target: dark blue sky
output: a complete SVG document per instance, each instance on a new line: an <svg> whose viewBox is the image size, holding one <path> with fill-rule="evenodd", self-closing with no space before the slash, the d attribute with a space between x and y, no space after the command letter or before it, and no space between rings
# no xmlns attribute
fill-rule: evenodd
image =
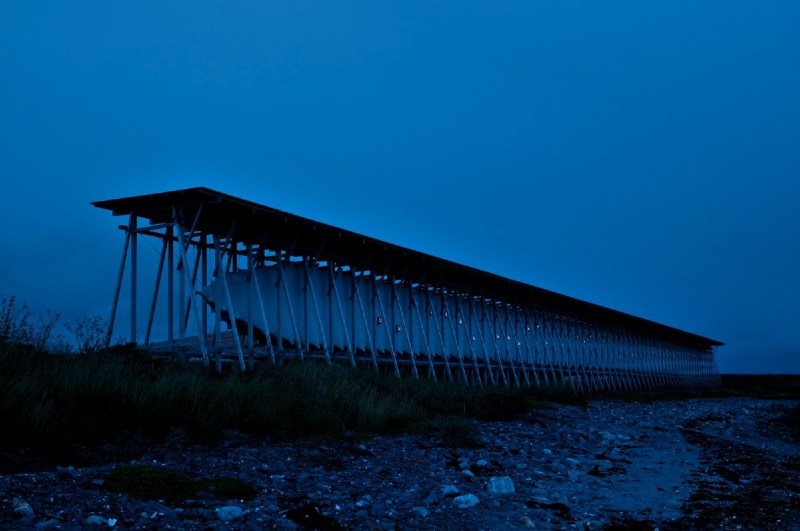
<svg viewBox="0 0 800 531"><path fill-rule="evenodd" d="M7 0L0 7L0 293L17 295L38 310L60 311L67 318L108 313L122 240L113 217L88 205L93 200L203 185L724 341L718 363L724 372L800 372L800 219L800 2L711 1L307 2L108 2L47 2Z"/></svg>

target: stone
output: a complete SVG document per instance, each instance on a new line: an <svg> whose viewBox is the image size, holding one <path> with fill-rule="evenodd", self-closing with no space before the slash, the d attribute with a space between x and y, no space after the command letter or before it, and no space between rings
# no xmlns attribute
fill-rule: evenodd
<svg viewBox="0 0 800 531"><path fill-rule="evenodd" d="M456 486L452 485L445 485L441 490L442 495L445 497L454 496L458 495L460 491L459 490Z"/></svg>
<svg viewBox="0 0 800 531"><path fill-rule="evenodd" d="M12 510L18 517L23 518L29 517L33 516L34 512L32 508L28 502L21 498L16 497L12 501Z"/></svg>
<svg viewBox="0 0 800 531"><path fill-rule="evenodd" d="M218 519L224 522L228 522L236 520L243 518L244 514L243 510L237 506L232 505L221 507L216 509L216 515Z"/></svg>
<svg viewBox="0 0 800 531"><path fill-rule="evenodd" d="M465 509L473 507L479 504L480 502L479 498L473 494L467 494L458 496L453 499L453 503L457 508L461 509Z"/></svg>
<svg viewBox="0 0 800 531"><path fill-rule="evenodd" d="M501 495L512 494L515 492L513 481L508 476L504 476L500 477L494 477L490 478L487 488L491 494Z"/></svg>
<svg viewBox="0 0 800 531"><path fill-rule="evenodd" d="M60 520L53 519L49 519L51 520L44 521L37 524L35 528L38 531L43 531L58 528L61 524Z"/></svg>
<svg viewBox="0 0 800 531"><path fill-rule="evenodd" d="M599 433L603 440L609 442L616 440L616 436L606 431L601 431Z"/></svg>
<svg viewBox="0 0 800 531"><path fill-rule="evenodd" d="M580 462L576 459L572 458L566 458L565 461L568 464L573 467L577 467L579 463Z"/></svg>
<svg viewBox="0 0 800 531"><path fill-rule="evenodd" d="M85 525L95 525L104 526L108 525L108 520L102 516L96 515L91 515L85 519Z"/></svg>
<svg viewBox="0 0 800 531"><path fill-rule="evenodd" d="M424 507L419 506L417 507L413 507L411 512L415 513L419 516L424 517L429 515L429 511Z"/></svg>
<svg viewBox="0 0 800 531"><path fill-rule="evenodd" d="M465 478L470 479L470 480L475 478L475 474L470 470L468 469L464 469L466 470L462 470L462 473Z"/></svg>

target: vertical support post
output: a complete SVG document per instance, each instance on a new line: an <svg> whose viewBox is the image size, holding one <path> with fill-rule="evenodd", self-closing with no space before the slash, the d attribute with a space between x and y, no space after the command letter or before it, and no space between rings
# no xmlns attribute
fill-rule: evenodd
<svg viewBox="0 0 800 531"><path fill-rule="evenodd" d="M131 343L137 344L137 291L138 269L138 229L137 225L138 219L136 215L132 213L131 218L131 307Z"/></svg>
<svg viewBox="0 0 800 531"><path fill-rule="evenodd" d="M478 368L478 361L472 346L472 341L467 341L467 346L469 350L469 354L472 361L472 368L475 372L475 377L478 383L478 387L483 387L483 379ZM458 293L453 293L453 300L455 303L455 308L456 318L464 322L464 312L461 308L461 304L458 299ZM458 339L458 335L451 319L450 322L450 328L453 333L453 337L455 341L459 359L463 359L461 343Z"/></svg>
<svg viewBox="0 0 800 531"><path fill-rule="evenodd" d="M308 257L304 257L303 260L306 276L307 287L310 293L323 345L323 349L326 362L329 366L331 364L331 360L327 341L317 299L316 292L314 288L308 264ZM306 329L307 341L309 341L308 336L308 326Z"/></svg>
<svg viewBox="0 0 800 531"><path fill-rule="evenodd" d="M105 347L108 348L110 344L114 326L116 315L124 274L130 239L130 220L129 222L128 229L126 230L121 261L117 279L113 301L109 319L109 324L105 340ZM133 214L130 215L131 219L133 218Z"/></svg>
<svg viewBox="0 0 800 531"><path fill-rule="evenodd" d="M431 350L428 338L428 332L424 326L420 310L413 289L410 288L409 293L411 299L411 303L416 313L420 327L420 332L422 336L429 367L429 376L436 382L437 378Z"/></svg>
<svg viewBox="0 0 800 531"><path fill-rule="evenodd" d="M496 322L497 320L496 301L489 302L484 300L483 305L483 316L488 326L492 341L492 350L494 351L496 367L501 376L504 387L510 387L510 385L497 343L499 339L499 335L497 332ZM492 312L488 311L489 305L491 303ZM489 313L493 314L490 319Z"/></svg>
<svg viewBox="0 0 800 531"><path fill-rule="evenodd" d="M299 356L301 361L304 361L304 354L302 341L299 332L292 302L285 276L285 270L283 266L283 256L286 256L288 261L288 255L279 255L277 258L277 265L279 269L279 282L283 287L283 291L286 298L287 306L289 311L289 315L292 327L295 334L296 344L299 351Z"/></svg>
<svg viewBox="0 0 800 531"><path fill-rule="evenodd" d="M339 313L341 319L342 331L345 337L347 347L351 366L355 367L356 363L354 355L354 350L343 309L340 296L336 282L334 274L333 268L332 264L329 268L330 281L337 305ZM353 304L350 305L354 308Z"/></svg>
<svg viewBox="0 0 800 531"><path fill-rule="evenodd" d="M230 320L232 333L237 353L239 364L240 371L246 370L242 348L236 321L235 313L229 288L227 281L227 271L223 268L219 273L218 280L221 280L221 286L223 290ZM219 248L219 237L215 236L215 247ZM183 245L181 245L181 251L185 258L185 251ZM196 310L196 306L192 307Z"/></svg>
<svg viewBox="0 0 800 531"><path fill-rule="evenodd" d="M412 372L412 376L415 380L419 378L418 369L416 363L415 354L413 350L413 344L408 324L405 317L402 306L398 299L396 286L393 279L392 284L392 290L393 304L396 303L396 307L399 313L402 328L408 344L409 346L409 353Z"/></svg>
<svg viewBox="0 0 800 531"><path fill-rule="evenodd" d="M353 283L353 294L358 304L362 317L365 333L372 358L372 363L376 372L379 371L379 367L373 339L373 335L370 328L362 298L358 287L358 283L355 273L352 277ZM363 281L363 270L359 276Z"/></svg>
<svg viewBox="0 0 800 531"><path fill-rule="evenodd" d="M167 316L168 340L171 346L174 341L174 267L175 263L174 254L174 226L169 226L166 231L168 243L168 283L167 306Z"/></svg>
<svg viewBox="0 0 800 531"><path fill-rule="evenodd" d="M205 289L208 285L208 253L207 236L204 232L200 237L200 245L199 250L201 254L202 268L201 278L202 288ZM204 304L201 319L201 330L199 333L204 338L206 338L208 334L208 312Z"/></svg>
<svg viewBox="0 0 800 531"><path fill-rule="evenodd" d="M186 299L186 284L187 282L186 269L188 265L184 256L189 253L183 253L186 244L185 239L184 232L182 229L180 241L181 253L178 262L179 284L179 294L178 298L179 302L179 319L178 323L179 329L179 337L182 342L186 337L186 328L187 328L183 310Z"/></svg>
<svg viewBox="0 0 800 531"><path fill-rule="evenodd" d="M474 300L470 298L469 306L470 312L470 323L475 323L474 331L480 341L484 356L484 361L491 385L496 385L497 383L494 374L494 370L485 341L482 324L485 318L483 310L483 303L481 303L482 312L481 313L481 320L479 321L474 308ZM473 352L473 356L477 358L477 355Z"/></svg>
<svg viewBox="0 0 800 531"><path fill-rule="evenodd" d="M159 260L150 310L148 316L147 326L145 336L144 345L149 346L152 328L159 290L168 243L166 237L162 242L162 247Z"/></svg>
<svg viewBox="0 0 800 531"><path fill-rule="evenodd" d="M203 359L204 366L209 366L208 352L206 347L205 336L199 334L199 343ZM178 227L181 245L179 247L181 258L186 264L186 248L184 244L184 228L178 223ZM200 329L200 319L196 304L193 304L192 308L198 330ZM188 282L188 277L184 277L186 282ZM193 292L192 297L196 296Z"/></svg>
<svg viewBox="0 0 800 531"><path fill-rule="evenodd" d="M264 301L258 278L258 271L254 268L251 280L254 285L264 328L265 340L266 341L271 361L274 365L276 362L275 354L271 339L270 328L268 323L266 311L264 305ZM250 263L248 267L253 268L253 264L252 257L249 257Z"/></svg>
<svg viewBox="0 0 800 531"><path fill-rule="evenodd" d="M393 331L388 329L390 325L388 321L386 312L380 294L381 289L378 283L379 281L373 277L373 282L374 292L381 314L384 320L384 328L387 329L387 338L389 343L395 376L399 378L400 374L393 335Z"/></svg>
<svg viewBox="0 0 800 531"><path fill-rule="evenodd" d="M200 249L200 244L198 244L198 250L193 265L193 270L190 285L192 290L194 290L197 283L197 278L201 260ZM182 315L183 325L184 331L188 328L188 324L190 316L190 309L195 297L189 296L186 301L185 310ZM188 243L191 243L191 236L190 234Z"/></svg>
<svg viewBox="0 0 800 531"><path fill-rule="evenodd" d="M247 331L247 348L249 352L249 358L251 361L251 369L252 367L252 360L254 345L254 333L253 310L253 297L255 289L253 263L251 259L253 245L249 243L246 245L247 261L246 259L247 276L247 307L246 311Z"/></svg>
<svg viewBox="0 0 800 531"><path fill-rule="evenodd" d="M453 377L449 362L448 355L446 351L444 335L438 321L435 311L432 311L431 298L431 292L426 289L426 302L428 317L432 317L435 328L442 348L441 353L444 363L445 373L449 382L453 382Z"/></svg>

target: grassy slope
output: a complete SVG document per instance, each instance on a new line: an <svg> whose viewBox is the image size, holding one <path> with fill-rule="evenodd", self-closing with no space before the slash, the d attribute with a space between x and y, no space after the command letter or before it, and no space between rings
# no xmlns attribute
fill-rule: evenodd
<svg viewBox="0 0 800 531"><path fill-rule="evenodd" d="M133 351L115 351L75 356L52 356L17 347L0 344L0 447L55 446L70 443L90 444L113 439L126 431L159 438L178 426L201 438L212 438L229 429L275 437L336 436L346 432L413 432L437 434L456 443L469 444L475 436L470 419L505 420L542 404L540 399L563 400L569 396L561 389L507 390L498 388L479 390L427 381L414 382L376 374L369 369L310 364L278 366L263 365L253 373L215 376L199 366L164 360L154 360ZM724 376L725 389L714 391L711 396L748 396L774 398L800 398L800 376ZM662 398L685 398L689 395L635 395L623 397L646 402Z"/></svg>
<svg viewBox="0 0 800 531"><path fill-rule="evenodd" d="M310 364L278 366L263 365L253 373L216 376L199 366L166 360L154 360L135 352L118 351L76 356L52 356L14 347L0 346L0 441L0 447L61 444L65 441L85 444L111 439L124 431L137 431L152 437L164 436L172 427L182 427L201 437L212 437L227 429L276 437L335 436L348 431L367 432L415 432L438 433L452 437L469 436L469 418L503 420L541 404L526 393L497 389L477 390L425 381L415 382L376 374L368 369ZM559 390L550 392L557 399Z"/></svg>

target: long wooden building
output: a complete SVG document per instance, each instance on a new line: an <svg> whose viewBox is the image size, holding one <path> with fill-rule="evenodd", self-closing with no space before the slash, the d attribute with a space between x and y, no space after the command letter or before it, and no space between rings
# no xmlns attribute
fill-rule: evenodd
<svg viewBox="0 0 800 531"><path fill-rule="evenodd" d="M402 376L468 383L477 386L565 385L577 392L613 391L716 386L720 380L713 354L722 343L711 339L265 206L202 187L94 202L95 206L127 218L122 258L113 301L108 338L110 343L125 278L129 278L131 340L150 350L194 355L205 364L233 362L242 370L259 360L277 364L292 359L367 365ZM158 240L159 253L151 296L140 302L138 241L143 237ZM157 342L151 337L157 313L166 323L166 337Z"/></svg>

